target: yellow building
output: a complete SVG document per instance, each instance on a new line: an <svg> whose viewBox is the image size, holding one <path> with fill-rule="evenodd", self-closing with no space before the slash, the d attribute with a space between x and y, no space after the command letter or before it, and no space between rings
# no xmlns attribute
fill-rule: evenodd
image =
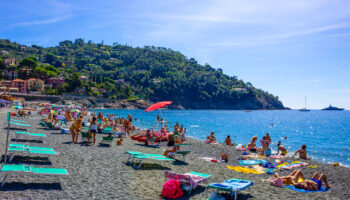
<svg viewBox="0 0 350 200"><path fill-rule="evenodd" d="M32 78L27 80L28 82L28 90L31 91L38 91L43 92L44 90L44 81L43 81L39 79L36 79Z"/></svg>

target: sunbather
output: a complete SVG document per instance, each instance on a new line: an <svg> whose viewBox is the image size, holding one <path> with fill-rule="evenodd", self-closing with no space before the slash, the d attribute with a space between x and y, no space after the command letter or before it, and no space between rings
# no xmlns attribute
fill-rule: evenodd
<svg viewBox="0 0 350 200"><path fill-rule="evenodd" d="M224 143L229 146L234 146L234 145L231 141L230 135L227 135L226 139L225 139Z"/></svg>
<svg viewBox="0 0 350 200"><path fill-rule="evenodd" d="M302 189L314 191L316 191L320 189L323 183L325 184L326 188L330 188L333 186L329 185L327 178L324 174L321 174L320 177L316 171L310 180L305 180L303 173L302 174L301 170L294 170L290 175L283 177L279 177L277 173L275 173L275 178L282 178L284 186L285 185L293 185L297 188ZM299 178L303 179L303 181L298 183Z"/></svg>
<svg viewBox="0 0 350 200"><path fill-rule="evenodd" d="M91 122L90 125L89 130L88 145L90 142L90 137L93 136L93 144L95 145L96 138L97 128L97 118L95 117L93 117Z"/></svg>
<svg viewBox="0 0 350 200"><path fill-rule="evenodd" d="M171 149L169 149L165 151L163 155L167 157L173 158L176 152L180 150L180 146L175 146ZM183 143L179 140L177 134L175 137L174 135L175 144L180 144Z"/></svg>

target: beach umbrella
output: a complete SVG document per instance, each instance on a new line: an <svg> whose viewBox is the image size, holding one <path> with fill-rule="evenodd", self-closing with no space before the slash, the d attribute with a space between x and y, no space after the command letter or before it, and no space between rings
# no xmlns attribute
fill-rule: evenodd
<svg viewBox="0 0 350 200"><path fill-rule="evenodd" d="M145 110L147 112L156 110L160 108L162 108L168 105L172 104L172 101L162 101L164 102L159 102L152 105L148 108Z"/></svg>

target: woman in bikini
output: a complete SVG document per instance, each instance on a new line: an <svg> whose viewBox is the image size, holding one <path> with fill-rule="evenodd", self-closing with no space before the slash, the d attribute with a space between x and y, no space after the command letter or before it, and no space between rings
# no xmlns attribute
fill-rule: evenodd
<svg viewBox="0 0 350 200"><path fill-rule="evenodd" d="M91 123L90 122L89 132L88 143L89 145L91 136L93 136L93 145L95 145L96 138L97 128L97 118L95 117L93 117Z"/></svg>
<svg viewBox="0 0 350 200"><path fill-rule="evenodd" d="M83 120L82 118L78 118L77 120L73 122L73 123L70 127L69 129L72 136L72 142L74 143L78 143L78 138L81 127L82 129L81 123L82 125L82 120Z"/></svg>

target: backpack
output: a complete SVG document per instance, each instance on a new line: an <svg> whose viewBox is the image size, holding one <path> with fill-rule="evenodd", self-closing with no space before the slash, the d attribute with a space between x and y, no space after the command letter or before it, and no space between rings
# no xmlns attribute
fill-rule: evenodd
<svg viewBox="0 0 350 200"><path fill-rule="evenodd" d="M162 192L162 196L166 198L173 199L175 199L183 196L183 192L180 187L181 183L180 181L172 179L170 179L164 184Z"/></svg>

